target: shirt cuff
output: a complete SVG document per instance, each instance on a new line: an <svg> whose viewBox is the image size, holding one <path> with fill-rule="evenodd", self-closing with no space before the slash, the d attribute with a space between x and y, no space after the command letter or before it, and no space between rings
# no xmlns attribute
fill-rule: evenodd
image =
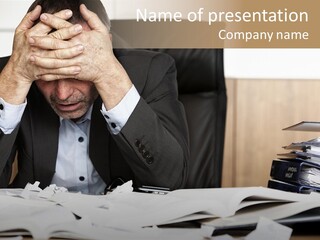
<svg viewBox="0 0 320 240"><path fill-rule="evenodd" d="M128 120L134 110L140 99L140 96L133 84L130 89L121 101L113 108L107 111L103 103L102 106L101 112L103 115L110 128L111 132L115 135L117 135L121 130Z"/></svg>
<svg viewBox="0 0 320 240"><path fill-rule="evenodd" d="M23 104L17 105L13 105L6 102L1 98L0 99L0 128L4 134L11 134L13 131L21 121L27 102L26 99Z"/></svg>

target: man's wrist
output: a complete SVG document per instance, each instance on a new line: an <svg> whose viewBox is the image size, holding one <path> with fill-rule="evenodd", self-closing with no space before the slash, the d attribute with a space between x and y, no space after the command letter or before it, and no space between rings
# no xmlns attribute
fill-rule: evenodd
<svg viewBox="0 0 320 240"><path fill-rule="evenodd" d="M124 97L119 104L112 109L108 111L105 107L103 103L102 107L101 112L109 126L110 129L113 134L118 134L127 122L129 118L134 110L140 99L140 95L133 84L132 86L128 92Z"/></svg>
<svg viewBox="0 0 320 240"><path fill-rule="evenodd" d="M15 105L18 105L24 103L27 95L32 84L32 82L30 82L22 76L16 72L13 63L8 62L8 64L6 65L1 73L0 78L0 97L4 99L7 103Z"/></svg>

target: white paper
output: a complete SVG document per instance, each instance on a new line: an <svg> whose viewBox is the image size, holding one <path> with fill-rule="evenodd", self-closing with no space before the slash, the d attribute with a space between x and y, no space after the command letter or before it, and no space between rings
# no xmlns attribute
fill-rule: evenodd
<svg viewBox="0 0 320 240"><path fill-rule="evenodd" d="M320 131L320 122L303 121L299 123L298 123L283 129L283 130L300 131Z"/></svg>
<svg viewBox="0 0 320 240"><path fill-rule="evenodd" d="M218 236L212 237L212 240L240 240L238 239L247 240L258 240L256 239L263 240L289 240L291 236L292 232L292 229L273 221L266 218L260 217L258 221L256 229L249 233L247 236L243 237L233 237L227 234L222 235Z"/></svg>
<svg viewBox="0 0 320 240"><path fill-rule="evenodd" d="M289 240L291 236L292 232L292 229L286 226L284 226L266 218L261 217L258 222L256 229L249 234L245 237L245 240L258 240L256 239L263 240L271 240L269 239L276 240Z"/></svg>
<svg viewBox="0 0 320 240"><path fill-rule="evenodd" d="M272 205L269 205L265 207L257 206L256 208L252 208L248 210L244 210L237 214L229 217L223 218L218 218L204 222L203 224L217 228L222 228L242 226L252 225L258 222L260 217L264 217L269 219L276 220L282 219L305 211L309 209L313 209L314 208L319 207L319 201L314 201L312 202L301 202L283 203L285 204L280 203Z"/></svg>
<svg viewBox="0 0 320 240"><path fill-rule="evenodd" d="M285 192L273 189L258 187L238 188L189 189L177 190L164 195L132 192L128 186L124 186L119 191L109 195L85 195L80 193L60 192L51 191L45 198L39 196L39 192L29 191L30 199L24 199L19 196L19 191L0 190L0 231L27 229L35 239L54 237L84 239L105 239L107 235L111 239L178 239L181 235L181 239L201 239L205 236L209 237L214 228L237 224L257 223L260 216L272 219L284 218L309 209L320 206L320 194L315 193L307 195ZM196 219L209 218L213 221L204 222L202 229L167 229L154 227L164 224ZM80 217L80 220L75 218L74 214Z"/></svg>

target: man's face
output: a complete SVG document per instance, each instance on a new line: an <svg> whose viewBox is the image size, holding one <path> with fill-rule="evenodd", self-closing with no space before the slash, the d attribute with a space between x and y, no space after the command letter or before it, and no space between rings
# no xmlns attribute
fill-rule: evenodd
<svg viewBox="0 0 320 240"><path fill-rule="evenodd" d="M65 119L71 119L76 120L82 117L88 110L94 101L98 97L98 93L93 83L89 81L82 81L74 79L65 79L61 80L49 81L38 80L35 82L37 86L51 106L56 113L61 117ZM85 31L90 31L90 27L85 23L80 23ZM77 36L72 40L77 42Z"/></svg>
<svg viewBox="0 0 320 240"><path fill-rule="evenodd" d="M37 80L36 83L37 86L51 106L56 113L61 117L65 119L73 119L75 120L80 118L87 112L91 105L97 97L98 93L95 87L92 82L86 81L81 81L73 79L65 79L63 80L59 80L47 82L48 81Z"/></svg>

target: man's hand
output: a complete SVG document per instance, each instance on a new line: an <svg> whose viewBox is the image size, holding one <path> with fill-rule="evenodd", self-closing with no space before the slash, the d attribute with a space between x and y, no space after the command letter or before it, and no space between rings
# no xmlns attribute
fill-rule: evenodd
<svg viewBox="0 0 320 240"><path fill-rule="evenodd" d="M47 55L33 54L32 59L34 64L45 69L57 69L75 65L81 66L82 70L75 78L80 80L91 81L96 83L105 79L106 75L114 75L119 71L114 71L114 66L117 62L112 49L111 37L105 25L100 20L96 14L90 11L82 4L80 9L83 17L86 21L86 23L81 24L85 31L75 37L68 39L65 41L58 41L54 38L50 37L54 34L57 36L56 32L46 36L33 37L34 42L31 44L34 46L41 49L56 49L58 50L70 47L70 45L83 45L85 49L84 53L82 55L75 57L63 58L51 56L50 52L46 52ZM55 28L61 28L61 21L59 22L58 18L50 14L45 14L46 18L40 18L43 23L54 27ZM67 77L65 75L51 74L42 74L40 79L50 81ZM61 39L66 39L67 33L60 33L56 38Z"/></svg>
<svg viewBox="0 0 320 240"><path fill-rule="evenodd" d="M76 66L70 66L69 68L55 69L54 70L42 68L33 64L32 63L34 55L64 58L74 57L82 53L83 49L83 46L76 45L70 42L62 41L73 37L82 32L82 28L77 28L65 20L69 19L73 13L69 10L64 10L55 14L55 17L61 21L55 21L52 25L47 25L40 22L33 27L34 21L38 19L41 9L40 7L36 7L34 11L33 11L24 18L16 30L13 48L13 52L10 61L14 63L15 68L15 72L20 80L26 81L30 83L44 74L75 74L79 73L80 68ZM55 46L52 46L52 51L34 46L35 41L34 38L41 36L49 36L53 39L56 38L63 38L59 41L65 43L60 49ZM54 33L49 34L53 29L58 29ZM40 18L45 18L47 14L42 14Z"/></svg>
<svg viewBox="0 0 320 240"><path fill-rule="evenodd" d="M81 69L79 66L70 66L58 69L47 69L33 64L34 55L58 58L71 58L83 53L83 46L70 42L63 46L64 49L56 48L54 45L52 50L39 48L34 45L34 38L41 36L49 36L57 41L65 43L65 40L69 39L81 33L82 29L66 21L68 19L72 16L72 12L69 10L63 10L54 14L57 20L52 24L44 24L43 22L35 23L39 18L46 18L45 13L40 16L41 12L41 6L36 6L34 10L30 12L24 17L19 25L16 29L14 38L12 54L7 64L0 74L0 96L9 103L14 104L19 104L24 101L33 81L37 79L44 74L57 74L74 75L79 73ZM50 33L53 29L58 29L54 32Z"/></svg>
<svg viewBox="0 0 320 240"><path fill-rule="evenodd" d="M111 109L118 104L132 86L132 84L126 72L113 54L113 50L111 40L111 36L106 26L101 21L97 15L89 10L82 4L80 8L81 13L86 23L82 24L84 30L81 34L77 35L64 43L60 42L59 45L53 45L58 42L53 40L50 36L33 38L35 41L34 46L44 49L59 48L63 48L63 44L68 44L69 41L75 45L83 45L84 49L83 53L73 58L55 58L42 55L42 56L34 54L32 60L35 65L44 69L52 69L52 71L68 68L71 66L78 66L82 69L77 75L71 74L44 74L38 77L42 80L49 81L67 78L72 78L85 81L92 81L95 85L101 96L107 109ZM42 22L47 25L52 25L55 20L57 20L53 15L47 14L47 19L40 18Z"/></svg>

